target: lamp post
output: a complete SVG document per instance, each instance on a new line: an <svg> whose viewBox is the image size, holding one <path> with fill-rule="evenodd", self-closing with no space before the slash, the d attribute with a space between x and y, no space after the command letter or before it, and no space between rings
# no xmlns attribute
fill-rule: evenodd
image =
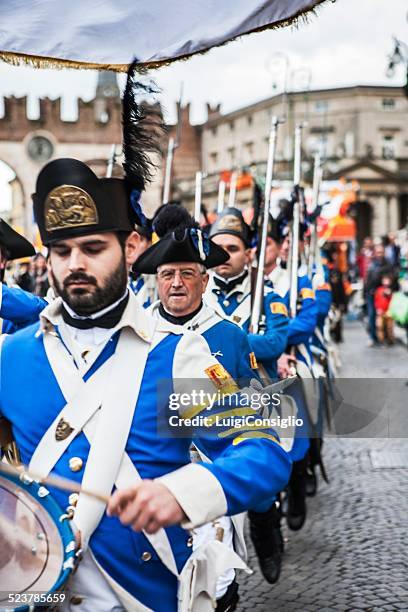
<svg viewBox="0 0 408 612"><path fill-rule="evenodd" d="M392 78L395 73L395 67L401 63L405 65L406 83L405 81L404 89L406 97L408 97L408 45L402 41L394 37L394 47L392 53L388 57L388 66L386 72L387 77Z"/></svg>
<svg viewBox="0 0 408 612"><path fill-rule="evenodd" d="M282 104L282 118L285 122L287 118L287 108L288 88L290 68L290 61L288 55L282 52L275 52L267 61L265 65L266 70L273 75L276 74L276 61L280 62L284 66L283 81ZM273 87L277 87L275 83L273 83Z"/></svg>

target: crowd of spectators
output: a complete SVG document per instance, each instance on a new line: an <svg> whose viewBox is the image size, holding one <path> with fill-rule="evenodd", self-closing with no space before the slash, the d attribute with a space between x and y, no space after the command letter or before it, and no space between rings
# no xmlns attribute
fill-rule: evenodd
<svg viewBox="0 0 408 612"><path fill-rule="evenodd" d="M49 284L47 276L47 268L46 259L43 254L38 253L28 262L24 262L20 264L14 275L14 282L23 289L41 297L45 297L49 288Z"/></svg>
<svg viewBox="0 0 408 612"><path fill-rule="evenodd" d="M408 307L408 296L404 296L402 283L405 273L405 261L400 247L394 234L391 233L380 239L365 238L363 245L357 257L357 264L360 277L363 282L363 288L365 308L369 338L368 345L372 346L391 345L395 343L394 328L393 297L398 293L402 307L404 307L401 300L405 299ZM399 324L408 328L408 323L402 313Z"/></svg>

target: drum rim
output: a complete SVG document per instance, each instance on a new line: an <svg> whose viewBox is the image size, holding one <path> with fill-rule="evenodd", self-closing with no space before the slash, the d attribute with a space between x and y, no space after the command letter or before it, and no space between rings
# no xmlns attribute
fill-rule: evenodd
<svg viewBox="0 0 408 612"><path fill-rule="evenodd" d="M74 568L76 556L76 546L74 533L67 519L63 518L66 514L62 510L59 504L53 497L48 488L41 484L31 479L27 480L23 477L11 475L12 474L0 473L1 477L21 487L29 493L44 509L49 515L56 525L62 541L63 555L63 563L58 577L55 583L46 593L49 594L59 591L66 581ZM48 491L47 495L40 497L37 492L42 488ZM28 606L22 606L14 610L26 610Z"/></svg>

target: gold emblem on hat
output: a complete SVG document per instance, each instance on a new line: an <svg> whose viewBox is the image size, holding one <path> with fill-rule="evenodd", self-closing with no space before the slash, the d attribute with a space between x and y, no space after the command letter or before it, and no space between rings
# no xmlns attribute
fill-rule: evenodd
<svg viewBox="0 0 408 612"><path fill-rule="evenodd" d="M242 232L242 224L240 220L237 216L233 215L227 214L219 220L218 225L219 229L229 230L238 232Z"/></svg>
<svg viewBox="0 0 408 612"><path fill-rule="evenodd" d="M92 225L98 223L98 214L96 206L93 200L89 194L81 188L70 185L63 185L53 189L48 195L45 202L44 212L45 222L45 229L50 232L71 227L78 227Z"/></svg>
<svg viewBox="0 0 408 612"><path fill-rule="evenodd" d="M67 421L64 420L64 418L61 418L58 423L56 429L55 433L55 437L57 441L61 441L67 438L74 430Z"/></svg>

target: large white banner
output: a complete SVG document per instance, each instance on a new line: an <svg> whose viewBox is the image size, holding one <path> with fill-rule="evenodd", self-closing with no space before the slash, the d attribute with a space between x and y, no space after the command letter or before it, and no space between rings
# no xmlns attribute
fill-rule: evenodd
<svg viewBox="0 0 408 612"><path fill-rule="evenodd" d="M325 0L55 0L0 0L0 52L6 60L15 61L31 59L39 65L67 62L74 66L103 67L111 66L123 70L135 57L142 63L152 63L168 61L208 49L246 33L280 24L284 24L312 9Z"/></svg>

